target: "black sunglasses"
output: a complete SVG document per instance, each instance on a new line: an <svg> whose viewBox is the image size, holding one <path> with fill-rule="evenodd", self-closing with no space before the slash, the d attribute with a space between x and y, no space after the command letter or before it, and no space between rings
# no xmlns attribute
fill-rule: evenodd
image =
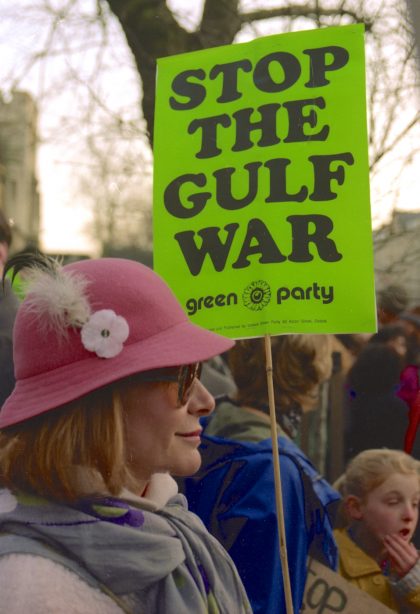
<svg viewBox="0 0 420 614"><path fill-rule="evenodd" d="M195 379L200 379L202 370L202 363L200 362L190 364L177 367L170 367L152 370L137 374L137 378L141 381L148 382L178 382L178 403L184 405L188 401Z"/></svg>

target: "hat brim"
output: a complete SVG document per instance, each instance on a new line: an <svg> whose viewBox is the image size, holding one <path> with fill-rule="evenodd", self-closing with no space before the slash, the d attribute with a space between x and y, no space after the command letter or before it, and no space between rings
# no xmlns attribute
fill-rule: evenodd
<svg viewBox="0 0 420 614"><path fill-rule="evenodd" d="M13 425L65 404L103 386L135 373L158 368L182 365L206 360L228 350L234 345L234 341L202 328L187 320L142 341L125 345L120 354L110 359L99 358L94 354L90 357L25 379L18 380L12 393L3 406L0 412L0 428Z"/></svg>

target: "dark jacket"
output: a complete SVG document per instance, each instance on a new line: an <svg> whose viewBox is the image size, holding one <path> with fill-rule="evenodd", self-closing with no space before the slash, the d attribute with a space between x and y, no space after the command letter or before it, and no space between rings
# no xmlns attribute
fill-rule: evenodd
<svg viewBox="0 0 420 614"><path fill-rule="evenodd" d="M11 288L10 282L6 278L4 290L0 283L0 408L13 389L15 383L13 363L12 336L13 326L19 304L18 300Z"/></svg>
<svg viewBox="0 0 420 614"><path fill-rule="evenodd" d="M362 394L347 402L347 415L348 423L345 436L345 458L347 462L362 451L373 448L385 448L403 450L405 434L408 426L408 409L405 403L392 392L386 392L378 395L366 396ZM418 456L418 449L414 455Z"/></svg>

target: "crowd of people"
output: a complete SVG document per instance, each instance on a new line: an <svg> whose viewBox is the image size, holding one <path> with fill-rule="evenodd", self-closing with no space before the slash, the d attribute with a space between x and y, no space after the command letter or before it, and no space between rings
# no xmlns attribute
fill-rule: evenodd
<svg viewBox="0 0 420 614"><path fill-rule="evenodd" d="M0 301L0 395L0 614L97 614L136 613L287 614L289 597L295 614L302 610L309 560L315 559L396 612L420 612L419 538L416 533L420 495L420 398L419 394L420 310L410 307L402 289L392 287L378 295L378 333L371 335L288 335L271 339L278 446L280 461L287 563L279 550L273 466L273 454L264 341L260 339L233 341L192 324L165 282L149 268L133 261L109 258L80 261L64 266L38 253L8 255L11 240L6 221L0 218L0 261L4 281ZM325 442L340 441L343 471L337 481L317 467L304 433L308 420L322 407L325 415L339 411L342 415L342 432L325 432ZM25 279L25 298L19 303L10 280L21 274Z"/></svg>

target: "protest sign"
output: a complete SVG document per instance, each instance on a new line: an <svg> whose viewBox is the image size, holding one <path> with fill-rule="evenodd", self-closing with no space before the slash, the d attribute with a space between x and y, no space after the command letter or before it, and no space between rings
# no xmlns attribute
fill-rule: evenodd
<svg viewBox="0 0 420 614"><path fill-rule="evenodd" d="M338 612L346 614L360 614L368 612L371 614L389 614L393 611L364 592L353 586L338 574L332 571L323 565L312 559L309 566L308 575L306 585L303 606L301 610L301 614L328 614L334 612Z"/></svg>
<svg viewBox="0 0 420 614"><path fill-rule="evenodd" d="M154 197L154 267L167 281L195 323L235 338L287 333L341 333L374 331L376 326L368 171L365 95L363 25L353 25L271 36L244 43L159 59L158 64L155 128Z"/></svg>

